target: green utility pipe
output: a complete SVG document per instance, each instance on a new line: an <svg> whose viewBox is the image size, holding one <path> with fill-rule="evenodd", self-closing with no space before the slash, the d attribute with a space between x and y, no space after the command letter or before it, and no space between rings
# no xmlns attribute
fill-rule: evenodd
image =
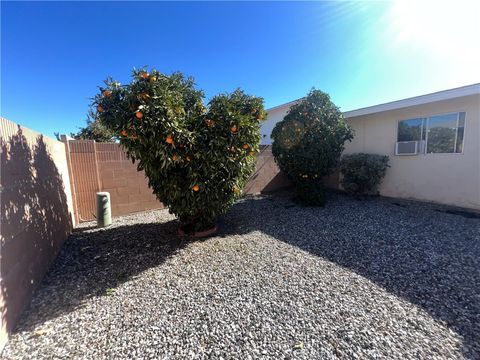
<svg viewBox="0 0 480 360"><path fill-rule="evenodd" d="M112 223L111 211L110 194L107 192L96 192L97 218L97 227L101 228L108 226Z"/></svg>

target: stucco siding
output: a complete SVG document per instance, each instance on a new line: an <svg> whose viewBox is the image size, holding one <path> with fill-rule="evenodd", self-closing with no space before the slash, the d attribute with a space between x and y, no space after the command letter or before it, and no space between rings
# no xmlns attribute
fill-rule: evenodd
<svg viewBox="0 0 480 360"><path fill-rule="evenodd" d="M355 110L344 113L355 132L354 140L345 144L344 154L363 152L368 153L384 154L390 157L390 167L380 189L380 194L386 196L422 200L480 210L480 97L477 84L463 88L450 90L363 109ZM421 117L429 117L453 112L466 112L466 117L463 154L426 154L395 156L398 121ZM261 126L262 144L271 144L271 132L277 122L282 120L287 113L291 103L268 110L268 118ZM403 107L379 112L372 112L376 108L390 108L399 106ZM404 103L417 102L414 106L404 106ZM447 95L452 98L444 99Z"/></svg>
<svg viewBox="0 0 480 360"><path fill-rule="evenodd" d="M289 109L289 107L280 107L272 110L268 110L268 115L266 120L262 122L260 132L261 130L261 145L272 145L271 133L277 122L283 120Z"/></svg>
<svg viewBox="0 0 480 360"><path fill-rule="evenodd" d="M349 118L347 120L356 132L355 138L351 142L346 144L345 153L365 152L370 153L385 154L389 156L391 166L380 188L380 193L386 196L424 200L469 208L480 209L480 95L474 95L442 101L395 110ZM408 156L394 156L394 148L397 137L397 131L398 121L418 117L428 117L433 115L466 111L466 120L464 142L464 150L462 154L423 154Z"/></svg>

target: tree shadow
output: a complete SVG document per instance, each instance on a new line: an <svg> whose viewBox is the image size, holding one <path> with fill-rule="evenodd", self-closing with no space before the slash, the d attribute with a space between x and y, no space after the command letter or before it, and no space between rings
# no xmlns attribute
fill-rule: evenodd
<svg viewBox="0 0 480 360"><path fill-rule="evenodd" d="M1 280L1 297L3 301L0 306L2 325L9 333L13 328L24 307L28 304L35 289L41 280L71 229L71 219L61 176L47 148L43 136L39 136L33 146L29 144L19 125L18 131L6 141L2 138L1 143L1 245L0 258Z"/></svg>
<svg viewBox="0 0 480 360"><path fill-rule="evenodd" d="M463 337L464 351L467 358L476 358L480 353L478 338L480 331L480 265L480 220L438 212L433 205L404 202L403 206L397 206L392 201L380 198L359 202L339 193L328 193L326 208L300 207L286 195L244 199L235 204L230 212L222 218L220 237L260 231L279 240L344 267L374 282L389 292L408 301L429 313L433 318L442 322ZM106 229L81 229L74 232L65 244L19 324L18 329L28 331L38 324L74 310L93 297L108 296L108 291L150 269L162 264L186 245L189 240L179 239L176 234L178 223L174 221L151 223L117 223Z"/></svg>
<svg viewBox="0 0 480 360"><path fill-rule="evenodd" d="M264 187L261 192L263 194L272 194L279 191L284 191L287 189L293 188L293 183L287 177L284 173L280 172L278 172Z"/></svg>
<svg viewBox="0 0 480 360"><path fill-rule="evenodd" d="M393 294L400 297L421 308L463 337L463 351L467 358L476 358L480 356L480 220L437 212L440 206L404 201L404 207L395 206L392 201L384 198L376 198L364 201L358 201L336 191L327 194L327 203L325 208L298 206L289 194L245 200L237 203L224 221L223 236L260 231L277 239L344 267L374 282Z"/></svg>

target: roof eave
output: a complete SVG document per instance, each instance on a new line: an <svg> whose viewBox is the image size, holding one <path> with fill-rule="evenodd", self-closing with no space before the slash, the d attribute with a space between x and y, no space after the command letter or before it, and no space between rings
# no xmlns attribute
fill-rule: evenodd
<svg viewBox="0 0 480 360"><path fill-rule="evenodd" d="M437 92L395 101L343 112L344 117L348 118L399 109L419 105L467 96L480 94L480 83L474 84ZM280 110L289 107L303 99L301 98L290 102L267 109L267 112Z"/></svg>
<svg viewBox="0 0 480 360"><path fill-rule="evenodd" d="M387 111L395 110L404 108L414 106L457 98L467 96L480 94L480 83L470 85L423 95L405 99L367 107L349 111L343 113L344 117L349 118L354 117Z"/></svg>

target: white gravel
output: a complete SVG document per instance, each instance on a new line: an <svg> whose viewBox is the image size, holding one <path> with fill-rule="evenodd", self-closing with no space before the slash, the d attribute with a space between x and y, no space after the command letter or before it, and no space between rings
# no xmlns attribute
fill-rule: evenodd
<svg viewBox="0 0 480 360"><path fill-rule="evenodd" d="M176 238L176 223L166 210L143 213L116 219L113 226L104 230L84 228L76 231L66 243L2 354L5 359L47 359L60 358L105 359L149 358L162 359L323 359L346 358L431 359L480 358L480 218L449 214L440 206L384 199L357 201L342 195L330 194L325 208L307 208L298 206L285 195L240 200L222 221L220 235L206 240L190 242Z"/></svg>

